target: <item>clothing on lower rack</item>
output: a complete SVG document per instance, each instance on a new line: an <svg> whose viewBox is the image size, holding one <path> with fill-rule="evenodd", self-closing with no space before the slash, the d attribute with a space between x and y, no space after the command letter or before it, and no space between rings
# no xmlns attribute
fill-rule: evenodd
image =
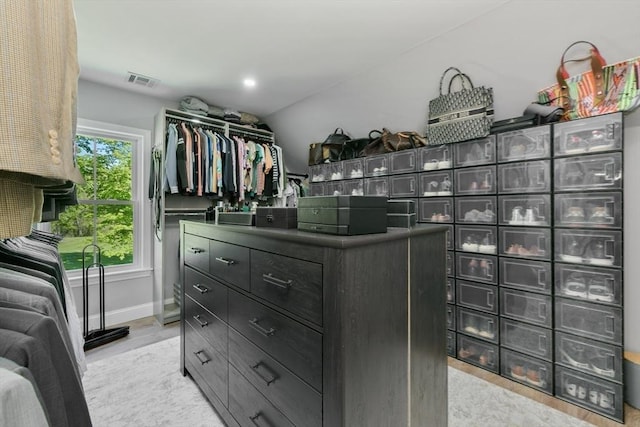
<svg viewBox="0 0 640 427"><path fill-rule="evenodd" d="M0 371L0 375L8 378L7 365L20 367L24 377L32 380L27 384L12 376L10 382L16 386L15 392L26 396L17 408L23 412L32 412L36 418L21 420L19 425L12 411L0 411L0 425L76 426L85 427L92 425L82 385L81 378L86 368L83 348L84 340L69 283L57 248L58 236L47 233L33 231L31 235L0 241ZM0 382L0 409L11 394L5 388L5 383ZM34 407L34 395L38 404ZM43 423L41 415L48 421Z"/></svg>

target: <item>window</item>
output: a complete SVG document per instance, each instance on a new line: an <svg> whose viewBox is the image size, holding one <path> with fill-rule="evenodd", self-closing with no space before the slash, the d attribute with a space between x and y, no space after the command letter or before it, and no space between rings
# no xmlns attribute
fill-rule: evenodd
<svg viewBox="0 0 640 427"><path fill-rule="evenodd" d="M141 186L137 185L142 167L138 154L144 145L144 132L103 123L78 120L75 144L77 163L86 183L76 185L77 204L68 206L50 226L52 231L64 237L58 247L66 270L70 271L82 269L97 261L97 248L99 248L100 262L107 269L140 267L144 262L139 255L142 238L141 225L142 206Z"/></svg>

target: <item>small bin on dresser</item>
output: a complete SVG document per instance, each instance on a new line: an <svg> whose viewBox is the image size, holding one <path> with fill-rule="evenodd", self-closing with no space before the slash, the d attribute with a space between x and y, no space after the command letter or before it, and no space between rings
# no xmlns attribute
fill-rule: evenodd
<svg viewBox="0 0 640 427"><path fill-rule="evenodd" d="M352 235L382 233L386 232L387 226L387 198L375 196L344 196L304 197L298 200L298 229L307 231L330 234L345 235Z"/></svg>
<svg viewBox="0 0 640 427"><path fill-rule="evenodd" d="M283 207L258 207L256 210L256 226L261 227L284 228L297 228L297 209L292 207L291 208Z"/></svg>

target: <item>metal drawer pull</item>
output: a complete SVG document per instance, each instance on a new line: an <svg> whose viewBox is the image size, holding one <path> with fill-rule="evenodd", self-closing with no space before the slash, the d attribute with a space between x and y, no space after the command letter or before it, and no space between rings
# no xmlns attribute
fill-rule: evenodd
<svg viewBox="0 0 640 427"><path fill-rule="evenodd" d="M283 289L288 290L293 282L292 278L288 280L283 280L275 277L270 273L266 274L262 275L264 281L268 283Z"/></svg>
<svg viewBox="0 0 640 427"><path fill-rule="evenodd" d="M194 284L193 287L194 288L202 294L206 293L210 290L208 288L203 285L198 283L199 284Z"/></svg>
<svg viewBox="0 0 640 427"><path fill-rule="evenodd" d="M264 426L268 427L272 427L272 425L261 412L259 412L254 415L249 417L250 420L253 424L254 425L258 427L264 427ZM257 420L261 418L265 421L258 423Z"/></svg>
<svg viewBox="0 0 640 427"><path fill-rule="evenodd" d="M186 249L193 254L197 254L205 252L205 250L204 249L191 247L191 248Z"/></svg>
<svg viewBox="0 0 640 427"><path fill-rule="evenodd" d="M261 361L251 367L256 373L266 384L268 386L272 383L274 383L278 378L279 377ZM267 373L269 377L266 377L262 375L259 370L261 366L266 373Z"/></svg>
<svg viewBox="0 0 640 427"><path fill-rule="evenodd" d="M196 315L192 318L202 327L204 327L208 325L208 321L204 321L200 320L200 315Z"/></svg>
<svg viewBox="0 0 640 427"><path fill-rule="evenodd" d="M253 320L249 320L249 323L251 327L266 337L273 336L276 331L274 328L266 329L259 325L259 320L256 318L251 319Z"/></svg>
<svg viewBox="0 0 640 427"><path fill-rule="evenodd" d="M201 350L197 352L194 352L194 354L198 359L202 365L203 365L209 362L211 359L206 358L206 355L204 355L204 351L202 350ZM202 354L204 357L199 356Z"/></svg>
<svg viewBox="0 0 640 427"><path fill-rule="evenodd" d="M215 260L222 263L227 264L225 265L229 266L236 263L235 262L234 260L229 260L222 257L216 257Z"/></svg>

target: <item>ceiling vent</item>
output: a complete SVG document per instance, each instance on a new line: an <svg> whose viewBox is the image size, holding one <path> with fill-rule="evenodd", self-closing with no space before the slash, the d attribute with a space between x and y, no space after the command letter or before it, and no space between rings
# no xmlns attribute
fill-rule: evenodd
<svg viewBox="0 0 640 427"><path fill-rule="evenodd" d="M144 87L152 88L156 86L159 82L159 80L146 76L132 72L128 72L125 80L129 83Z"/></svg>

